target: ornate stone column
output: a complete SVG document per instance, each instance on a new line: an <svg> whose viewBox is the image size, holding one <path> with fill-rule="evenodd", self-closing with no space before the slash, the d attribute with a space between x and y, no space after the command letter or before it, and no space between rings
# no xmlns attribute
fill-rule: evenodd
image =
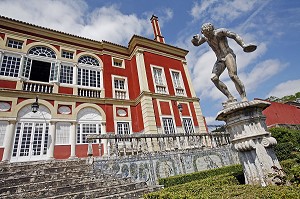
<svg viewBox="0 0 300 199"><path fill-rule="evenodd" d="M48 148L47 155L48 159L54 159L54 151L56 139L56 122L52 121L50 121L49 132L49 138L48 142L49 146Z"/></svg>
<svg viewBox="0 0 300 199"><path fill-rule="evenodd" d="M13 148L13 140L15 133L15 128L16 122L15 120L11 120L7 122L10 123L7 125L5 137L4 142L4 152L2 160L3 161L9 162L11 157L11 153Z"/></svg>
<svg viewBox="0 0 300 199"><path fill-rule="evenodd" d="M76 158L76 124L78 123L74 122L71 122L70 130L70 134L71 148L71 152L70 159L75 158Z"/></svg>
<svg viewBox="0 0 300 199"><path fill-rule="evenodd" d="M260 100L252 100L254 101L234 103L227 106L221 111L218 113L217 120L221 120L226 122L226 130L230 133L231 141L234 149L238 151L240 161L243 167L246 183L256 185L265 186L276 183L274 176L285 175L280 171L281 167L272 147L277 144L276 139L271 136L267 129L265 122L265 117L261 112L271 104Z"/></svg>

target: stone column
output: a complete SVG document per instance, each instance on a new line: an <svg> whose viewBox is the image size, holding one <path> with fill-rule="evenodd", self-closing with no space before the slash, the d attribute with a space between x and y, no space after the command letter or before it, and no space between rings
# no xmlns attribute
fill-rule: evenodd
<svg viewBox="0 0 300 199"><path fill-rule="evenodd" d="M71 122L70 130L70 134L71 148L71 152L70 159L76 158L76 122Z"/></svg>
<svg viewBox="0 0 300 199"><path fill-rule="evenodd" d="M77 97L78 93L78 84L77 80L78 70L78 65L76 64L74 64L73 71L73 84L74 86L73 91L73 95L76 95Z"/></svg>
<svg viewBox="0 0 300 199"><path fill-rule="evenodd" d="M2 160L3 161L9 162L11 158L11 155L13 147L14 139L13 140L15 133L15 129L16 121L12 120L10 120L9 122L8 120L8 125L7 125L5 137L4 142L4 152Z"/></svg>
<svg viewBox="0 0 300 199"><path fill-rule="evenodd" d="M48 159L54 159L54 151L56 139L56 122L52 121L50 121L49 132L48 148L47 155Z"/></svg>
<svg viewBox="0 0 300 199"><path fill-rule="evenodd" d="M108 146L107 142L108 143L107 139L102 139L100 144L101 144L103 145L103 156L107 156L108 154ZM106 122L102 122L101 125L101 134L105 135L106 133ZM102 151L100 151L100 155L101 153Z"/></svg>
<svg viewBox="0 0 300 199"><path fill-rule="evenodd" d="M231 142L234 149L238 152L240 161L243 167L245 178L247 184L265 186L277 183L284 183L274 176L284 176L283 172L280 171L281 167L272 147L277 144L276 139L271 136L267 129L265 122L265 117L261 112L271 104L260 100L252 100L254 101L234 103L226 106L223 110L218 113L217 120L226 121L226 131L230 132Z"/></svg>

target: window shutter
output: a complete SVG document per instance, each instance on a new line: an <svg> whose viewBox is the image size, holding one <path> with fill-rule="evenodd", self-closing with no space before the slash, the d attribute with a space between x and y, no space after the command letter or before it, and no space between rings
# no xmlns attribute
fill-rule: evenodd
<svg viewBox="0 0 300 199"><path fill-rule="evenodd" d="M22 65L21 73L20 77L27 80L28 78L29 80L30 70L31 72L32 59L29 58L25 56L24 57Z"/></svg>
<svg viewBox="0 0 300 199"><path fill-rule="evenodd" d="M50 77L49 82L59 82L59 73L60 63L58 62L52 62L51 65L50 73Z"/></svg>

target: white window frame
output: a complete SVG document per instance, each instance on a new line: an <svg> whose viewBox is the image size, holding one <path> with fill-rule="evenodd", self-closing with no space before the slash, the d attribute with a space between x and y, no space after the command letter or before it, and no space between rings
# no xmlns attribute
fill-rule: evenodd
<svg viewBox="0 0 300 199"><path fill-rule="evenodd" d="M72 51L63 49L61 51L61 57L67 59L73 60L74 58L74 54L76 54Z"/></svg>
<svg viewBox="0 0 300 199"><path fill-rule="evenodd" d="M82 121L80 122L78 122L76 126L76 144L88 144L88 142L87 140L83 140L83 137L89 135L100 135L101 133L101 124L100 122L90 121L92 122ZM88 126L95 125L96 129L96 131L95 133L91 133L83 132L83 129L85 125L90 125ZM94 142L92 143L99 143L99 140L97 139L92 141ZM79 129L79 133L78 131ZM78 139L79 137L79 141Z"/></svg>
<svg viewBox="0 0 300 199"><path fill-rule="evenodd" d="M60 66L59 77L59 82L62 84L73 85L74 83L74 74L75 72L74 67L73 65L68 63L62 62ZM66 82L62 82L62 79L64 79L60 77L62 77L62 71L64 67L69 67L72 69L70 70L72 74L70 75L69 73L67 76L63 76L64 77L68 80ZM68 82L71 81L71 83Z"/></svg>
<svg viewBox="0 0 300 199"><path fill-rule="evenodd" d="M186 91L183 80L181 71L172 69L170 69L170 73L172 80L174 91L175 95L178 96L186 96ZM180 79L176 80L180 82L176 82L174 78L173 73L178 73L178 78Z"/></svg>
<svg viewBox="0 0 300 199"><path fill-rule="evenodd" d="M11 38L7 38L7 41L6 45L7 47L21 50L23 47L24 41L16 39ZM10 43L10 41L13 41L13 43L11 45ZM10 44L11 46L9 46Z"/></svg>
<svg viewBox="0 0 300 199"><path fill-rule="evenodd" d="M193 119L192 117L183 117L181 118L182 122L182 127L185 133L187 134L191 134L195 133L195 128L194 124ZM190 125L188 128L188 133L187 131L184 120L190 120L191 127Z"/></svg>
<svg viewBox="0 0 300 199"><path fill-rule="evenodd" d="M165 74L164 69L164 68L159 66L151 65L151 69L153 82L155 90L155 93L165 94L169 94L168 87ZM161 70L161 81L163 82L157 83L156 84L155 72L154 74L155 69ZM163 90L166 92L161 92L161 90Z"/></svg>
<svg viewBox="0 0 300 199"><path fill-rule="evenodd" d="M22 55L20 54L6 52L2 54L0 62L1 66L0 64L0 69L1 69L3 64L3 60L5 56L9 57L13 57L18 58L20 59L18 71L19 72L15 73L17 72L13 73L18 75L16 77L14 76L0 75L1 77L12 78L19 78L20 71L22 70ZM6 66L7 68L7 65Z"/></svg>
<svg viewBox="0 0 300 199"><path fill-rule="evenodd" d="M128 83L127 78L128 77L120 76L112 75L112 82L113 98L118 99L129 99ZM116 88L115 87L115 80L124 80L124 89ZM121 93L125 93L125 97L124 98L120 97L119 98L117 92Z"/></svg>
<svg viewBox="0 0 300 199"><path fill-rule="evenodd" d="M163 130L163 133L166 134L176 134L177 132L175 121L173 117L171 116L161 116L161 122ZM173 132L169 133L166 133L165 129L164 120L164 119L171 120L172 120L173 125ZM172 128L171 130L170 126L166 126L168 127L168 131L172 131ZM169 125L169 121L168 124Z"/></svg>
<svg viewBox="0 0 300 199"><path fill-rule="evenodd" d="M71 142L70 141L71 124L70 122L69 122L57 122L56 125L56 138L55 145L70 145ZM64 127L68 126L68 129L62 129L64 130L60 132L58 129L60 125L64 126Z"/></svg>
<svg viewBox="0 0 300 199"><path fill-rule="evenodd" d="M77 83L78 87L86 88L99 89L103 88L102 80L103 76L103 71L99 69L101 68L98 66L89 65L83 64L78 64L77 72L76 77L77 75ZM88 85L82 85L83 75L83 70L88 70ZM91 86L91 71L95 72L96 74L96 86ZM82 79L79 79L79 73L81 73L80 78ZM97 73L99 72L99 78L97 74Z"/></svg>
<svg viewBox="0 0 300 199"><path fill-rule="evenodd" d="M114 57L112 57L112 66L114 67L121 68L125 68L125 60L123 59L118 58ZM119 64L116 64L117 63Z"/></svg>

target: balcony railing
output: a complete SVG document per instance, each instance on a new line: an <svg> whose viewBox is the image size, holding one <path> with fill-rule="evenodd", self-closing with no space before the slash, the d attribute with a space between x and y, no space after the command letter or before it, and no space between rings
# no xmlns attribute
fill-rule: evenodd
<svg viewBox="0 0 300 199"><path fill-rule="evenodd" d="M167 93L166 88L164 85L156 85L156 87L157 93L166 94Z"/></svg>
<svg viewBox="0 0 300 199"><path fill-rule="evenodd" d="M86 97L95 98L100 98L101 92L101 90L95 90L82 88L78 88L78 96Z"/></svg>
<svg viewBox="0 0 300 199"><path fill-rule="evenodd" d="M115 98L118 99L126 99L126 90L115 90Z"/></svg>
<svg viewBox="0 0 300 199"><path fill-rule="evenodd" d="M175 88L176 92L176 95L183 96L184 96L184 89L182 88Z"/></svg>
<svg viewBox="0 0 300 199"><path fill-rule="evenodd" d="M23 88L21 88L25 91L35 92L48 93L52 93L53 91L53 85L49 84L49 83L33 82L23 82Z"/></svg>
<svg viewBox="0 0 300 199"><path fill-rule="evenodd" d="M221 146L230 144L229 138L229 134L225 133L205 133L185 134L181 133L175 134L141 134L138 133L134 134L124 135L114 134L88 135L87 138L89 143L88 154L91 157L93 153L92 148L92 144L93 140L98 139L99 143L100 151L102 151L102 147L104 147L104 154L106 157L115 156L123 156L143 154L154 153L160 153L169 151L184 150L189 150L203 148L207 147L210 148L220 147Z"/></svg>

